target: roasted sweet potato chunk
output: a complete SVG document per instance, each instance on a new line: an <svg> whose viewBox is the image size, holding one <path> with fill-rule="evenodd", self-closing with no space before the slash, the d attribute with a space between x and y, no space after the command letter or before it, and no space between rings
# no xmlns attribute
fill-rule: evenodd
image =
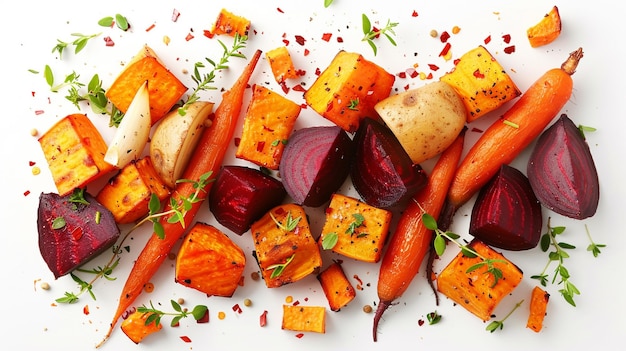
<svg viewBox="0 0 626 351"><path fill-rule="evenodd" d="M534 48L549 44L558 38L561 32L562 25L559 11L557 6L553 6L549 12L537 23L531 27L527 29L527 35L530 45Z"/></svg>
<svg viewBox="0 0 626 351"><path fill-rule="evenodd" d="M529 316L527 322L527 327L536 332L540 332L542 330L544 318L545 318L550 295L539 286L535 286L532 290L531 295Z"/></svg>
<svg viewBox="0 0 626 351"><path fill-rule="evenodd" d="M282 329L303 332L310 332L325 333L325 308L321 306L283 305L283 310Z"/></svg>
<svg viewBox="0 0 626 351"><path fill-rule="evenodd" d="M356 291L346 276L342 267L339 262L334 262L316 276L321 285L325 295L329 303L330 309L333 311L338 311L352 301L356 296Z"/></svg>
<svg viewBox="0 0 626 351"><path fill-rule="evenodd" d="M146 321L149 315L149 314L136 311L128 316L121 324L121 330L136 344L138 344L151 334L160 331L163 327L162 323L157 324L153 323L146 324Z"/></svg>

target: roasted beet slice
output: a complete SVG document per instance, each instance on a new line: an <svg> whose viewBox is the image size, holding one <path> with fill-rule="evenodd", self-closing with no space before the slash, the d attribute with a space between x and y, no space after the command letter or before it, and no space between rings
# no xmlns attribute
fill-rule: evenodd
<svg viewBox="0 0 626 351"><path fill-rule="evenodd" d="M355 135L356 154L354 163L350 174L354 187L364 201L371 206L382 208L389 208L410 198L427 184L427 177L420 164L414 164L409 156L393 133L384 125L370 118L364 118L361 123Z"/></svg>
<svg viewBox="0 0 626 351"><path fill-rule="evenodd" d="M519 170L508 165L502 165L498 173L481 189L472 210L469 233L487 244L501 249L519 251L533 248L539 243L542 227L542 208L531 187L527 177Z"/></svg>
<svg viewBox="0 0 626 351"><path fill-rule="evenodd" d="M67 274L109 248L119 239L120 232L111 212L97 201L93 196L84 192L84 198L89 204L72 201L72 194L62 197L54 193L42 193L39 198L38 217L37 221L39 237L39 249L44 260L54 275L55 279Z"/></svg>
<svg viewBox="0 0 626 351"><path fill-rule="evenodd" d="M272 208L280 204L287 194L283 185L280 181L268 174L264 173L258 169L242 166L228 165L223 167L218 174L209 194L209 205L211 211L218 222L238 235L242 235L249 229L251 224Z"/></svg>
<svg viewBox="0 0 626 351"><path fill-rule="evenodd" d="M584 136L576 125L566 114L562 114L538 139L529 159L527 173L532 187L540 202L547 208L561 215L576 219L583 219L593 216L597 209L599 201L599 181L597 171L588 145Z"/></svg>
<svg viewBox="0 0 626 351"><path fill-rule="evenodd" d="M348 176L350 169L350 165L354 156L354 148L353 141L344 130L337 126L315 126L297 130L291 136L283 152L279 168L281 177L286 190L296 204L313 207L319 207L330 199L331 195L341 186Z"/></svg>

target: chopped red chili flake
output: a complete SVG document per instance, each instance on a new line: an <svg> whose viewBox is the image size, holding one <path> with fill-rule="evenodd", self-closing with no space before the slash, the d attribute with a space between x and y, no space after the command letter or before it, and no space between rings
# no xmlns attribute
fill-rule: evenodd
<svg viewBox="0 0 626 351"><path fill-rule="evenodd" d="M35 115L40 115L44 113L44 110L36 110L35 113Z"/></svg>
<svg viewBox="0 0 626 351"><path fill-rule="evenodd" d="M310 52L308 49L305 49L304 54L304 56L308 56Z"/></svg>
<svg viewBox="0 0 626 351"><path fill-rule="evenodd" d="M482 79L485 77L483 73L481 73L479 69L478 69L473 72L473 76L477 78Z"/></svg>
<svg viewBox="0 0 626 351"><path fill-rule="evenodd" d="M298 76L302 76L301 77L306 75L306 70L298 69L296 71L296 75Z"/></svg>
<svg viewBox="0 0 626 351"><path fill-rule="evenodd" d="M447 31L443 31L440 36L440 39L442 43L446 43L449 38L450 38L450 34Z"/></svg>
<svg viewBox="0 0 626 351"><path fill-rule="evenodd" d="M324 33L322 36L322 40L326 41L327 43L332 37L332 33Z"/></svg>
<svg viewBox="0 0 626 351"><path fill-rule="evenodd" d="M176 9L174 9L172 15L172 22L177 22L178 19L180 15L180 12Z"/></svg>
<svg viewBox="0 0 626 351"><path fill-rule="evenodd" d="M189 41L195 37L190 33L188 33L185 39L187 41Z"/></svg>
<svg viewBox="0 0 626 351"><path fill-rule="evenodd" d="M31 166L31 167L35 165L37 163L34 161L29 161L29 166Z"/></svg>
<svg viewBox="0 0 626 351"><path fill-rule="evenodd" d="M413 17L418 17L418 12L414 10L413 9L412 16Z"/></svg>
<svg viewBox="0 0 626 351"><path fill-rule="evenodd" d="M152 30L154 27L155 29L155 24L152 24L144 31L148 32Z"/></svg>
<svg viewBox="0 0 626 351"><path fill-rule="evenodd" d="M32 97L35 97L35 93L36 95L35 91L32 91L31 93Z"/></svg>
<svg viewBox="0 0 626 351"><path fill-rule="evenodd" d="M303 333L299 333L295 335L297 338L301 338L305 335Z"/></svg>
<svg viewBox="0 0 626 351"><path fill-rule="evenodd" d="M433 77L432 71L431 73L430 71L426 78L428 79L432 79Z"/></svg>
<svg viewBox="0 0 626 351"><path fill-rule="evenodd" d="M83 231L81 227L76 227L71 233L74 240L79 240L83 235Z"/></svg>
<svg viewBox="0 0 626 351"><path fill-rule="evenodd" d="M30 190L26 190L23 194L25 196L27 196L31 193Z"/></svg>
<svg viewBox="0 0 626 351"><path fill-rule="evenodd" d="M491 36L490 35L488 36L484 39L484 43L486 44L490 43L491 39Z"/></svg>
<svg viewBox="0 0 626 351"><path fill-rule="evenodd" d="M204 36L210 39L213 38L214 34L215 33L213 33L209 30L204 30L203 32Z"/></svg>
<svg viewBox="0 0 626 351"><path fill-rule="evenodd" d="M304 45L306 40L303 36L299 35L295 35L295 39L298 44L302 46Z"/></svg>
<svg viewBox="0 0 626 351"><path fill-rule="evenodd" d="M455 66L460 62L460 58L459 60L458 58L453 61L453 62Z"/></svg>
<svg viewBox="0 0 626 351"><path fill-rule="evenodd" d="M407 91L411 88L410 87L408 84L404 86L404 90Z"/></svg>
<svg viewBox="0 0 626 351"><path fill-rule="evenodd" d="M450 43L446 43L443 49L440 53L439 56L441 57L447 55L450 49L451 49L451 45Z"/></svg>
<svg viewBox="0 0 626 351"><path fill-rule="evenodd" d="M277 11L281 13L285 13L284 12L281 8L277 8Z"/></svg>
<svg viewBox="0 0 626 351"><path fill-rule="evenodd" d="M284 39L282 40L285 46L288 46L290 42L288 41L290 40Z"/></svg>
<svg viewBox="0 0 626 351"><path fill-rule="evenodd" d="M104 38L105 44L107 47L111 47L115 45L112 39L108 36Z"/></svg>
<svg viewBox="0 0 626 351"><path fill-rule="evenodd" d="M440 68L437 65L433 64L428 64L429 68L434 71L436 71Z"/></svg>
<svg viewBox="0 0 626 351"><path fill-rule="evenodd" d="M181 340L182 340L187 343L190 343L191 341L191 339L187 336L180 336Z"/></svg>
<svg viewBox="0 0 626 351"><path fill-rule="evenodd" d="M316 76L319 76L321 74L321 70L318 68L316 68L315 73Z"/></svg>
<svg viewBox="0 0 626 351"><path fill-rule="evenodd" d="M232 309L233 311L238 313L242 313L242 310L240 306L238 305L240 304L237 304L233 305Z"/></svg>
<svg viewBox="0 0 626 351"><path fill-rule="evenodd" d="M339 43L343 43L343 38L341 37L337 37L337 42Z"/></svg>
<svg viewBox="0 0 626 351"><path fill-rule="evenodd" d="M285 82L281 82L280 85L282 90L286 95L289 92L290 88L288 87L287 86Z"/></svg>
<svg viewBox="0 0 626 351"><path fill-rule="evenodd" d="M504 47L504 52L507 54L511 54L515 52L515 45L511 45L513 46L509 46L505 48Z"/></svg>
<svg viewBox="0 0 626 351"><path fill-rule="evenodd" d="M87 306L86 304L83 308L83 312L85 315L89 315L90 313L88 304Z"/></svg>
<svg viewBox="0 0 626 351"><path fill-rule="evenodd" d="M411 68L407 69L407 71L408 75L412 78L416 78L419 74L415 69Z"/></svg>
<svg viewBox="0 0 626 351"><path fill-rule="evenodd" d="M299 302L301 301L297 300L293 302L293 306L297 306L301 303Z"/></svg>
<svg viewBox="0 0 626 351"><path fill-rule="evenodd" d="M306 92L306 89L302 86L299 84L297 84L292 87L292 89L295 91L302 92Z"/></svg>
<svg viewBox="0 0 626 351"><path fill-rule="evenodd" d="M261 327L265 327L267 324L267 316L268 312L269 311L265 310L264 311L260 316L260 325Z"/></svg>
<svg viewBox="0 0 626 351"><path fill-rule="evenodd" d="M419 319L418 321L418 325L421 326L424 324L424 320L423 319Z"/></svg>
<svg viewBox="0 0 626 351"><path fill-rule="evenodd" d="M403 79L406 78L406 72L399 72L397 75L398 77Z"/></svg>
<svg viewBox="0 0 626 351"><path fill-rule="evenodd" d="M510 34L506 34L502 36L503 41L508 44L508 42L509 44L511 40L511 36Z"/></svg>

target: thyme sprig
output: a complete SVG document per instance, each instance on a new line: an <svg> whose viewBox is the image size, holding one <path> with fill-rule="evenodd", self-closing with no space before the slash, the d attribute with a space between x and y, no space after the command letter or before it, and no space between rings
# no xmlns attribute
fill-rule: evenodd
<svg viewBox="0 0 626 351"><path fill-rule="evenodd" d="M362 14L362 28L364 36L361 40L367 42L373 50L375 56L377 53L378 49L374 41L382 35L387 38L390 43L394 46L397 45L392 35L395 36L394 28L400 23L396 22L391 22L389 19L386 24L383 28L379 29L372 26L370 19L364 14Z"/></svg>
<svg viewBox="0 0 626 351"><path fill-rule="evenodd" d="M353 235L356 233L356 229L364 225L365 218L362 214L358 213L353 213L352 216L354 219L349 225L345 232L347 234ZM327 250L334 248L338 241L338 232L330 232L325 234L322 240L322 249ZM357 234L358 238L368 235L365 231Z"/></svg>
<svg viewBox="0 0 626 351"><path fill-rule="evenodd" d="M114 23L117 27L123 31L127 31L130 27L130 25L127 18L124 16L120 14L116 14L114 18L113 16L108 16L104 17L98 21L98 25L105 27L112 27Z"/></svg>
<svg viewBox="0 0 626 351"><path fill-rule="evenodd" d="M465 272L469 273L482 267L486 266L486 270L485 274L491 274L494 279L492 286L493 288L503 276L502 270L496 267L494 263L503 262L507 262L500 259L494 259L485 257L474 250L468 245L461 243L457 240L461 237L457 234L452 232L439 229L436 220L430 214L424 213L422 215L422 221L426 228L433 231L435 235L434 242L433 244L437 255L441 256L445 251L447 245L446 240L452 242L458 246L466 257L473 258L477 257L481 259L481 261L469 267Z"/></svg>
<svg viewBox="0 0 626 351"><path fill-rule="evenodd" d="M66 48L70 46L74 46L74 53L77 54L84 49L90 39L94 38L100 35L102 33L91 34L87 35L79 33L73 33L70 35L77 38L69 42L64 41L57 38L57 44L52 48L52 53L58 52L59 56L59 59L62 59L63 54Z"/></svg>
<svg viewBox="0 0 626 351"><path fill-rule="evenodd" d="M547 227L547 232L543 234L540 240L540 247L543 252L547 252L552 246L553 250L548 253L548 262L540 274L531 276L532 279L539 280L542 286L547 286L549 279L549 275L546 271L553 262L557 262L551 282L553 284L563 285L559 291L565 300L572 306L576 306L574 299L575 295L580 295L580 291L570 280L570 274L563 261L571 256L565 251L577 248L569 243L557 241L557 236L563 234L566 228L562 226L551 227L550 218L548 218ZM556 280L558 276L560 279L557 284Z"/></svg>
<svg viewBox="0 0 626 351"><path fill-rule="evenodd" d="M220 59L217 63L209 58L204 58L212 68L208 73L202 74L201 75L200 70L206 67L205 63L201 61L195 62L193 72L192 79L195 83L196 87L185 103L178 109L179 115L185 115L188 106L200 99L200 91L214 90L217 88L212 85L215 80L215 75L217 71L227 69L229 60L234 57L237 58L246 58L240 51L246 47L247 43L247 36L242 36L236 33L234 37L233 43L230 49L221 41L217 40L223 49L222 57Z"/></svg>
<svg viewBox="0 0 626 351"><path fill-rule="evenodd" d="M286 216L285 221L286 222L282 223L276 218L272 212L270 212L270 216L274 222L275 222L278 227L288 232L293 230L295 229L302 218L301 216L294 218L292 216L290 211L289 211Z"/></svg>
<svg viewBox="0 0 626 351"><path fill-rule="evenodd" d="M504 321L510 317L513 313L516 310L521 306L524 301L525 300L521 300L513 307L503 319L499 320L493 321L487 325L486 330L492 333L496 331L497 330L502 330L504 326Z"/></svg>
<svg viewBox="0 0 626 351"><path fill-rule="evenodd" d="M173 327L179 324L181 319L191 316L197 321L198 321L205 317L208 310L208 307L204 305L197 305L190 311L182 307L178 302L171 300L171 306L175 312L166 312L155 308L151 300L149 306L143 305L137 308L137 312L143 313L147 315L145 322L146 327L147 326L153 323L157 326L161 324L161 319L165 316L171 316L173 317L169 325Z"/></svg>
<svg viewBox="0 0 626 351"><path fill-rule="evenodd" d="M294 253L283 263L271 265L266 269L271 270L272 270L272 273L270 277L272 279L279 277L283 272L288 265L292 262L295 257L295 253Z"/></svg>
<svg viewBox="0 0 626 351"><path fill-rule="evenodd" d="M585 223L585 228L587 236L590 242L590 243L587 247L587 251L591 252L592 253L594 257L598 257L601 253L600 249L606 247L606 245L604 244L599 244L595 243L591 236L590 232L587 225Z"/></svg>

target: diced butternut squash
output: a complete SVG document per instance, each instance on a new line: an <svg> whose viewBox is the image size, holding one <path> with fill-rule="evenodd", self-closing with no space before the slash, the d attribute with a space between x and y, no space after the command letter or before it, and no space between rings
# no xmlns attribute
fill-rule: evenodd
<svg viewBox="0 0 626 351"><path fill-rule="evenodd" d="M488 271L487 263L468 273L469 268L482 262L482 258L478 257L471 258L460 252L444 269L437 278L437 290L484 321L489 320L494 310L504 297L510 294L519 284L523 277L522 271L515 265L501 254L480 241L474 239L469 245L471 249L487 259L494 259L493 266L502 272L502 277L495 282L494 275Z"/></svg>
<svg viewBox="0 0 626 351"><path fill-rule="evenodd" d="M553 6L551 10L535 25L527 29L527 37L532 48L534 48L549 44L558 38L561 32L562 25L560 15L557 6Z"/></svg>
<svg viewBox="0 0 626 351"><path fill-rule="evenodd" d="M318 272L322 264L322 260L319 248L311 232L304 208L298 204L289 203L277 206L272 209L260 219L250 226L255 248L254 254L267 287L273 288L298 281L310 274Z"/></svg>
<svg viewBox="0 0 626 351"><path fill-rule="evenodd" d="M104 156L107 150L107 146L102 136L88 117L83 114L72 114L65 117L56 123L38 139L44 155L49 167L59 195L64 196L69 194L76 188L85 186L96 179L114 170L114 166L104 161Z"/></svg>
<svg viewBox="0 0 626 351"><path fill-rule="evenodd" d="M250 161L260 166L270 169L277 170L287 141L301 110L300 105L267 88L255 84L251 101L248 107L244 122L242 134L236 153L236 157Z"/></svg>
<svg viewBox="0 0 626 351"><path fill-rule="evenodd" d="M499 63L484 46L478 46L461 56L452 71L447 73L440 78L440 80L452 86L463 100L468 113L467 118L467 122L471 122L498 108L507 102L521 95L521 92L511 78Z"/></svg>
<svg viewBox="0 0 626 351"><path fill-rule="evenodd" d="M169 112L172 108L184 95L187 89L179 79L170 71L164 65L153 50L149 46L144 46L138 54L131 60L106 92L106 95L109 100L116 108L125 113L139 88L143 84L148 81L151 120L153 125Z"/></svg>
<svg viewBox="0 0 626 351"><path fill-rule="evenodd" d="M150 157L146 157L133 161L124 167L115 175L110 180L99 192L96 197L99 202L112 212L116 222L120 224L131 223L148 214L151 195L154 194L162 201L169 195L170 190L161 180L158 176L152 164Z"/></svg>
<svg viewBox="0 0 626 351"><path fill-rule="evenodd" d="M219 14L212 28L211 33L215 35L221 35L223 34L233 36L237 33L241 36L247 36L250 28L250 21L243 17L234 14L230 12L225 9L222 9Z"/></svg>
<svg viewBox="0 0 626 351"><path fill-rule="evenodd" d="M380 260L385 240L388 234L392 216L390 211L371 206L359 200L339 193L334 193L325 214L326 220L320 237L318 241L323 248L331 249L335 252L354 259L367 262L376 262Z"/></svg>
<svg viewBox="0 0 626 351"><path fill-rule="evenodd" d="M325 333L325 316L326 308L321 306L283 305L283 310L282 329L300 332L310 332Z"/></svg>
<svg viewBox="0 0 626 351"><path fill-rule="evenodd" d="M124 319L121 325L122 330L128 338L130 338L135 344L139 344L142 341L149 335L159 331L164 327L161 323L157 324L153 322L146 325L146 321L150 314L136 311L129 315L126 319Z"/></svg>
<svg viewBox="0 0 626 351"><path fill-rule="evenodd" d="M298 74L293 62L290 54L286 46L281 46L267 52L266 57L268 61L274 77L277 83L282 84L288 79L298 78Z"/></svg>
<svg viewBox="0 0 626 351"><path fill-rule="evenodd" d="M177 256L175 272L175 281L181 284L195 289L205 293L209 296L231 297L239 285L245 267L246 259L242 249L225 234L213 226L200 222L196 222L184 240Z"/></svg>
<svg viewBox="0 0 626 351"><path fill-rule="evenodd" d="M367 116L374 118L377 116L374 106L376 103L389 96L395 80L395 76L376 64L367 60L361 54L348 52L342 50L334 57L329 66L325 69L311 86L304 94L305 101L312 109L348 132L355 132L358 128L361 119Z"/></svg>
<svg viewBox="0 0 626 351"><path fill-rule="evenodd" d="M322 287L324 293L329 303L330 309L333 311L338 311L352 301L356 296L356 291L346 276L342 267L339 262L334 262L321 272L317 277Z"/></svg>
<svg viewBox="0 0 626 351"><path fill-rule="evenodd" d="M543 326L543 322L546 315L547 307L550 296L551 295L538 286L535 286L531 293L530 307L530 311L529 316L527 322L527 328L529 328L537 333L541 331Z"/></svg>

